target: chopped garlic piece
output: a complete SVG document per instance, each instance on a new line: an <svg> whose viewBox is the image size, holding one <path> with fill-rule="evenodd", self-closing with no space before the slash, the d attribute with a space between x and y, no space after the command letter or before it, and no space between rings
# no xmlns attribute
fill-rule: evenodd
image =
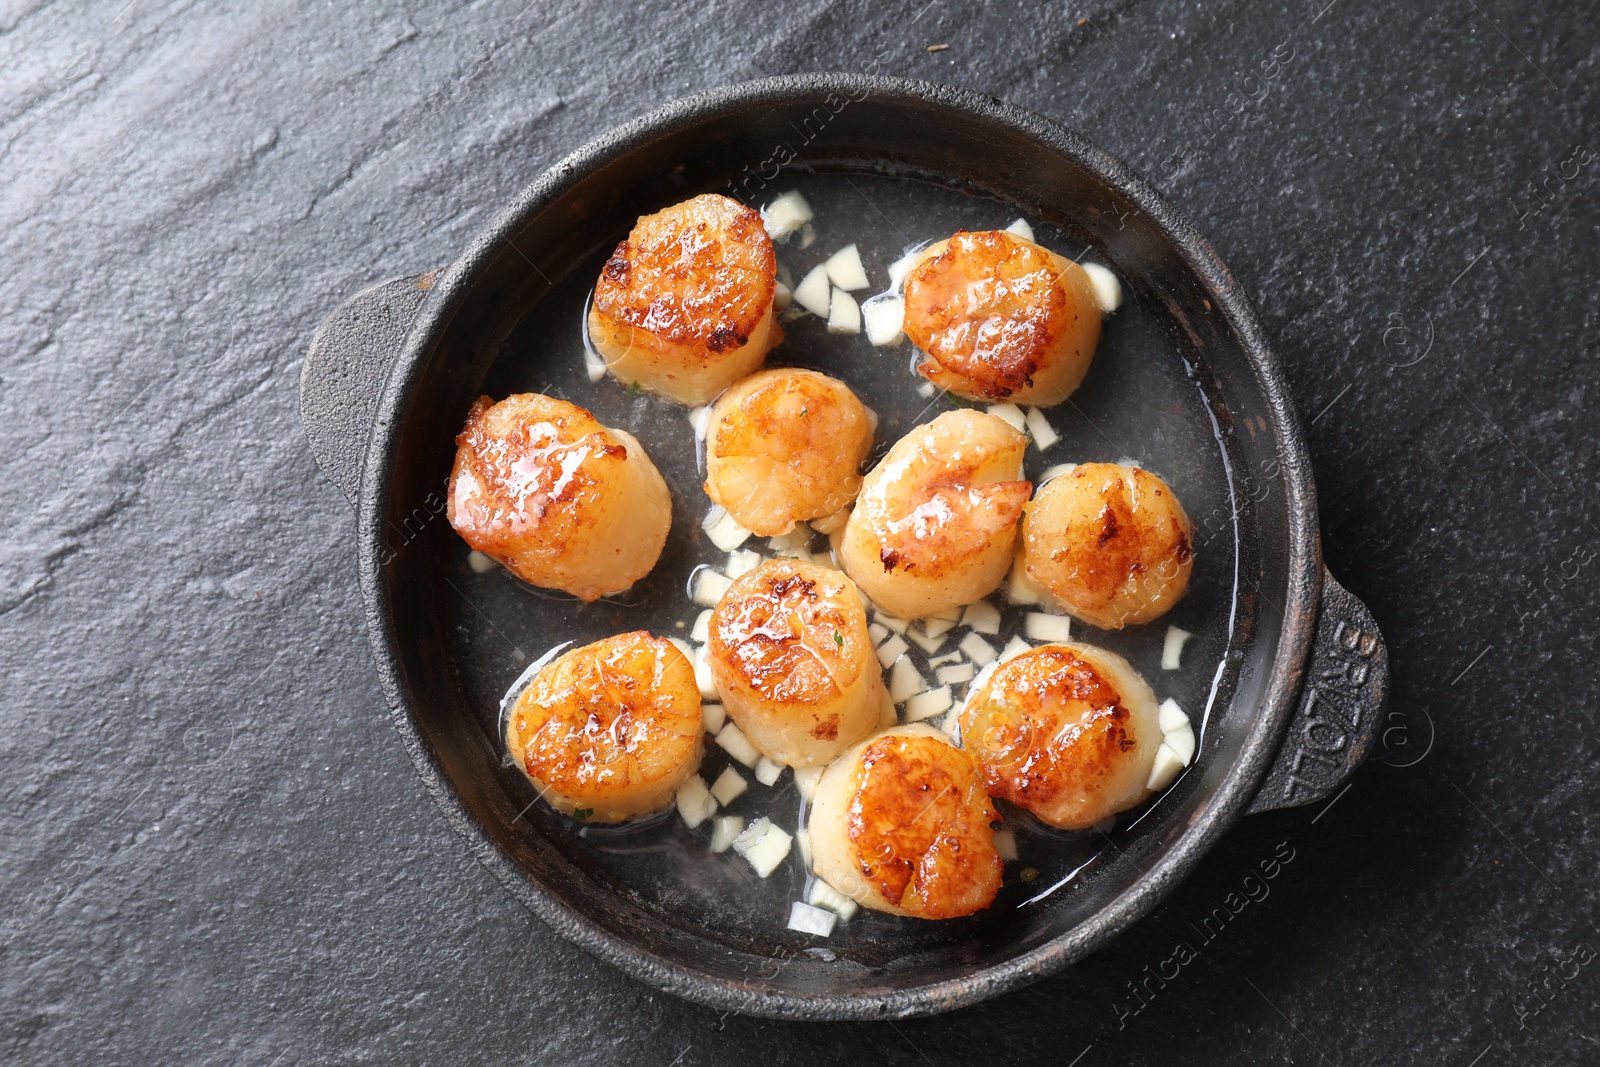
<svg viewBox="0 0 1600 1067"><path fill-rule="evenodd" d="M794 302L818 317L826 318L829 313L830 295L831 289L825 267L820 264L809 272L793 290L792 295Z"/></svg>
<svg viewBox="0 0 1600 1067"><path fill-rule="evenodd" d="M720 732L727 720L725 707L718 703L702 703L702 722L705 732L715 735Z"/></svg>
<svg viewBox="0 0 1600 1067"><path fill-rule="evenodd" d="M1025 431L1026 417L1021 409L1017 405L1008 403L989 405L987 413L1003 420L1019 431Z"/></svg>
<svg viewBox="0 0 1600 1067"><path fill-rule="evenodd" d="M728 752L730 756L747 767L752 767L761 759L761 754L742 732L735 722L728 721L715 737L716 744Z"/></svg>
<svg viewBox="0 0 1600 1067"><path fill-rule="evenodd" d="M1167 698L1161 704L1158 711L1160 729L1165 733L1170 733L1190 724L1189 718L1180 705L1173 698Z"/></svg>
<svg viewBox="0 0 1600 1067"><path fill-rule="evenodd" d="M1035 239L1033 227L1023 218L1019 217L1006 227L1006 231L1020 237L1032 243Z"/></svg>
<svg viewBox="0 0 1600 1067"><path fill-rule="evenodd" d="M829 937L838 919L837 915L830 910L795 901L791 905L791 909L787 927L792 930L821 937Z"/></svg>
<svg viewBox="0 0 1600 1067"><path fill-rule="evenodd" d="M927 398L932 397L937 391L936 387L930 382L924 381L917 386L917 395Z"/></svg>
<svg viewBox="0 0 1600 1067"><path fill-rule="evenodd" d="M918 626L907 629L905 637L929 654L936 653L944 642L943 636L932 636L925 633Z"/></svg>
<svg viewBox="0 0 1600 1067"><path fill-rule="evenodd" d="M717 808L717 802L699 775L693 775L679 787L675 797L675 804L680 815L685 823L690 829L694 829L714 814Z"/></svg>
<svg viewBox="0 0 1600 1067"><path fill-rule="evenodd" d="M667 640L672 644L690 660L692 665L697 655L696 647L680 638L676 637L668 637Z"/></svg>
<svg viewBox="0 0 1600 1067"><path fill-rule="evenodd" d="M894 294L878 294L861 303L861 311L868 340L875 346L888 346L897 344L904 337L903 328L905 308L903 298Z"/></svg>
<svg viewBox="0 0 1600 1067"><path fill-rule="evenodd" d="M1147 788L1151 790L1161 790L1170 785L1185 765L1172 748L1163 742L1157 751L1147 783Z"/></svg>
<svg viewBox="0 0 1600 1067"><path fill-rule="evenodd" d="M851 510L850 504L829 515L810 520L809 524L815 531L824 535L830 535L842 529L850 516ZM872 409L867 409L870 416Z"/></svg>
<svg viewBox="0 0 1600 1067"><path fill-rule="evenodd" d="M1082 264L1084 270L1088 273L1097 303L1104 314L1108 314L1117 310L1122 302L1122 290L1117 278L1108 268L1097 264Z"/></svg>
<svg viewBox="0 0 1600 1067"><path fill-rule="evenodd" d="M854 299L845 290L834 288L831 293L828 316L827 329L830 334L855 334L861 331L861 314L859 306Z"/></svg>
<svg viewBox="0 0 1600 1067"><path fill-rule="evenodd" d="M768 539L768 545L776 554L785 555L806 556L811 541L809 529L796 524L789 532Z"/></svg>
<svg viewBox="0 0 1600 1067"><path fill-rule="evenodd" d="M604 378L608 368L603 358L589 346L586 339L585 344L584 358L586 374L590 382L597 382Z"/></svg>
<svg viewBox="0 0 1600 1067"><path fill-rule="evenodd" d="M820 879L814 879L807 895L807 902L815 907L826 908L836 914L841 921L847 921L856 913L858 906L854 900Z"/></svg>
<svg viewBox="0 0 1600 1067"><path fill-rule="evenodd" d="M1027 409L1026 420L1027 431L1033 439L1035 446L1041 450L1047 450L1060 440L1060 436L1038 407L1031 407Z"/></svg>
<svg viewBox="0 0 1600 1067"><path fill-rule="evenodd" d="M1161 669L1170 671L1179 669L1181 665L1181 656L1184 645L1193 635L1189 632L1174 626L1169 625L1165 637L1161 662Z"/></svg>
<svg viewBox="0 0 1600 1067"><path fill-rule="evenodd" d="M762 817L753 822L732 843L733 849L744 857L762 878L769 876L789 853L793 839L789 834L771 824L769 819Z"/></svg>
<svg viewBox="0 0 1600 1067"><path fill-rule="evenodd" d="M993 843L1001 858L1006 861L1015 861L1019 858L1014 832L1007 827L993 832Z"/></svg>
<svg viewBox="0 0 1600 1067"><path fill-rule="evenodd" d="M477 550L472 550L468 556L468 565L473 572L482 574L492 570L495 565L495 559Z"/></svg>
<svg viewBox="0 0 1600 1067"><path fill-rule="evenodd" d="M916 722L944 713L952 707L953 701L952 692L948 686L941 687L918 694L906 702L906 718L908 722Z"/></svg>
<svg viewBox="0 0 1600 1067"><path fill-rule="evenodd" d="M741 549L730 553L728 561L725 567L725 573L731 579L736 579L740 577L759 566L762 561L760 554L751 550Z"/></svg>
<svg viewBox="0 0 1600 1067"><path fill-rule="evenodd" d="M736 771L730 767L725 769L710 788L711 795L716 799L718 803L725 807L748 789L748 782Z"/></svg>
<svg viewBox="0 0 1600 1067"><path fill-rule="evenodd" d="M905 634L910 621L888 615L880 611L874 610L874 620L897 634Z"/></svg>
<svg viewBox="0 0 1600 1067"><path fill-rule="evenodd" d="M971 680L975 673L973 665L969 663L960 663L943 666L936 669L936 676L938 681L943 684L950 685L963 683Z"/></svg>
<svg viewBox="0 0 1600 1067"><path fill-rule="evenodd" d="M1196 746L1196 740L1190 725L1186 723L1174 731L1164 732L1163 739L1164 745L1171 748L1187 767L1194 757Z"/></svg>
<svg viewBox="0 0 1600 1067"><path fill-rule="evenodd" d="M959 648L965 653L967 657L980 667L988 664L996 659L996 651L992 645L977 633L973 632L966 635L959 644Z"/></svg>
<svg viewBox="0 0 1600 1067"><path fill-rule="evenodd" d="M998 635L1001 622L1001 615L998 609L986 601L979 601L967 606L960 620L961 624L970 628L975 632L992 636Z"/></svg>
<svg viewBox="0 0 1600 1067"><path fill-rule="evenodd" d="M868 632L874 646L882 644L890 635L890 631L880 623L874 622L868 625Z"/></svg>
<svg viewBox="0 0 1600 1067"><path fill-rule="evenodd" d="M955 627L960 619L953 620L935 617L930 617L921 620L920 627L922 632L929 638L938 638L943 636Z"/></svg>
<svg viewBox="0 0 1600 1067"><path fill-rule="evenodd" d="M811 799L817 783L826 768L822 765L812 767L802 767L794 769L794 777L797 788L801 795L807 800Z"/></svg>
<svg viewBox="0 0 1600 1067"><path fill-rule="evenodd" d="M999 662L1005 662L1025 652L1030 651L1033 646L1020 636L1013 636L1001 652Z"/></svg>
<svg viewBox="0 0 1600 1067"><path fill-rule="evenodd" d="M1025 620L1025 633L1030 639L1048 642L1065 642L1071 640L1070 618L1063 615L1055 615L1036 612L1029 612Z"/></svg>
<svg viewBox="0 0 1600 1067"><path fill-rule="evenodd" d="M719 505L714 505L702 523L702 528L715 546L723 552L732 552L745 542L751 535L750 531L743 528Z"/></svg>
<svg viewBox="0 0 1600 1067"><path fill-rule="evenodd" d="M883 688L881 692L880 717L878 729L884 729L898 724L899 720L896 706L887 689Z"/></svg>
<svg viewBox="0 0 1600 1067"><path fill-rule="evenodd" d="M882 667L886 669L893 665L899 658L907 652L909 647L906 641L898 635L894 635L877 648L877 655Z"/></svg>
<svg viewBox="0 0 1600 1067"><path fill-rule="evenodd" d="M963 709L961 705L954 706L939 727L942 731L950 737L955 744L960 745L961 741L960 718Z"/></svg>
<svg viewBox="0 0 1600 1067"><path fill-rule="evenodd" d="M1037 585L1028 575L1024 566L1022 554L1018 553L1008 580L1007 595L1010 602L1015 605L1035 605L1043 602L1043 594Z"/></svg>
<svg viewBox="0 0 1600 1067"><path fill-rule="evenodd" d="M712 613L712 609L708 608L698 614L691 630L690 638L701 645L709 641L709 623Z"/></svg>
<svg viewBox="0 0 1600 1067"><path fill-rule="evenodd" d="M691 658L697 684L703 701L708 700L714 702L720 700L720 695L717 689L710 667L705 647L701 646Z"/></svg>
<svg viewBox="0 0 1600 1067"><path fill-rule="evenodd" d="M697 440L703 440L708 426L711 410L710 404L691 409L686 416L695 433Z"/></svg>
<svg viewBox="0 0 1600 1067"><path fill-rule="evenodd" d="M731 816L718 816L713 823L713 829L710 848L715 853L721 853L727 850L744 829L745 821L741 816L733 815Z"/></svg>
<svg viewBox="0 0 1600 1067"><path fill-rule="evenodd" d="M781 312L788 309L792 303L792 289L782 281L775 282L773 303L776 310Z"/></svg>
<svg viewBox="0 0 1600 1067"><path fill-rule="evenodd" d="M927 681L908 657L901 659L894 664L889 683L890 699L897 704L904 703L911 697L928 689Z"/></svg>
<svg viewBox="0 0 1600 1067"><path fill-rule="evenodd" d="M773 761L762 755L755 768L754 777L764 786L771 787L777 782L783 771L785 765Z"/></svg>
<svg viewBox="0 0 1600 1067"><path fill-rule="evenodd" d="M691 598L695 603L707 608L714 608L732 583L726 576L708 567L702 567L696 570L692 578L692 587Z"/></svg>
<svg viewBox="0 0 1600 1067"><path fill-rule="evenodd" d="M959 662L962 658L962 653L958 650L946 654L932 657L929 660L929 665L936 667L942 664Z"/></svg>
<svg viewBox="0 0 1600 1067"><path fill-rule="evenodd" d="M858 291L869 287L870 283L859 255L857 245L853 243L836 252L825 261L824 266L828 277L835 287L846 292Z"/></svg>
<svg viewBox="0 0 1600 1067"><path fill-rule="evenodd" d="M898 291L902 289L906 277L914 266L922 259L926 245L925 244L910 251L889 265L888 269L891 290Z"/></svg>
<svg viewBox="0 0 1600 1067"><path fill-rule="evenodd" d="M814 217L813 209L798 191L790 191L782 194L760 211L765 229L772 240L782 240L800 229Z"/></svg>

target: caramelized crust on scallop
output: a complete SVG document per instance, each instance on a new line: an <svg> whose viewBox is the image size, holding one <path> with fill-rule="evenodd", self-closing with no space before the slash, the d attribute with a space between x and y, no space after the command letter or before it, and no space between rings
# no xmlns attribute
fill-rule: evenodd
<svg viewBox="0 0 1600 1067"><path fill-rule="evenodd" d="M822 765L869 732L877 723L882 703L882 680L858 592L841 572L793 559L773 559L737 579L724 594L710 619L707 655L713 678L730 716L758 749L778 762L796 766Z"/></svg>
<svg viewBox="0 0 1600 1067"><path fill-rule="evenodd" d="M1032 487L1020 477L1026 437L996 416L964 409L945 413L905 435L867 476L845 529L839 552L843 567L875 603L899 617L916 618L979 600L997 588L1009 568L1018 520Z"/></svg>
<svg viewBox="0 0 1600 1067"><path fill-rule="evenodd" d="M706 490L711 499L725 508L740 525L764 537L787 533L796 521L831 515L853 501L861 485L860 467L873 443L872 423L863 405L843 382L807 369L764 370L732 386L717 402L712 411L706 438Z"/></svg>
<svg viewBox="0 0 1600 1067"><path fill-rule="evenodd" d="M620 243L604 266L596 285L588 323L591 339L615 376L684 403L704 403L738 378L753 371L783 335L773 316L776 264L773 249L759 213L719 194L704 194L639 219L627 239Z"/></svg>
<svg viewBox="0 0 1600 1067"><path fill-rule="evenodd" d="M999 819L972 758L931 727L914 725L894 728L869 739L829 768L818 785L809 825L817 875L842 892L876 910L926 919L946 919L968 915L990 906L1002 882L1003 862L993 843L993 824Z"/></svg>
<svg viewBox="0 0 1600 1067"><path fill-rule="evenodd" d="M672 514L667 486L636 439L624 432L603 427L586 409L539 394L515 394L495 404L483 396L474 403L460 435L447 500L447 519L470 546L492 557L532 584L567 591L587 601L627 588L650 571L664 546Z"/></svg>
<svg viewBox="0 0 1600 1067"><path fill-rule="evenodd" d="M1016 803L1052 825L1066 829L1084 829L1143 800L1150 793L1146 786L1161 736L1154 694L1125 661L1106 651L1077 644L1051 644L1018 655L998 666L984 687L970 699L959 715L963 745L978 759L989 794Z"/></svg>
<svg viewBox="0 0 1600 1067"><path fill-rule="evenodd" d="M1159 478L1139 468L1114 464L1086 463L1045 483L1027 508L1023 523L1023 556L1027 574L1067 612L1105 630L1155 619L1170 609L1185 592L1193 567L1192 526L1175 493Z"/></svg>
<svg viewBox="0 0 1600 1067"><path fill-rule="evenodd" d="M642 631L610 637L568 652L544 667L515 701L507 725L507 745L520 768L552 806L569 815L580 810L589 821L614 822L659 810L671 803L676 790L699 766L703 731L698 688L690 661L672 644Z"/></svg>
<svg viewBox="0 0 1600 1067"><path fill-rule="evenodd" d="M1099 338L1101 315L1088 274L1078 265L1034 243L1005 231L959 232L946 241L934 244L906 277L904 332L928 358L917 368L929 381L953 393L975 399L1054 405L1072 392L1086 373Z"/></svg>

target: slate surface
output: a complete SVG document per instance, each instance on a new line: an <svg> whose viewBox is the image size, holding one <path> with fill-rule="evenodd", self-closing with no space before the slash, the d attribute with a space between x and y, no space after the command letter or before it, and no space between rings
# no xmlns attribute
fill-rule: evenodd
<svg viewBox="0 0 1600 1067"><path fill-rule="evenodd" d="M0 423L4 511L1 574L0 1060L23 1063L968 1063L1575 1063L1599 1061L1596 757L1596 281L1596 31L1582 6L1303 0L1287 5L860 3L632 5L107 2L0 6ZM345 502L315 471L295 417L298 362L321 315L365 283L446 263L509 195L592 133L694 90L765 73L864 68L887 51L881 70L977 87L1075 126L1152 178L1210 237L1256 299L1310 429L1330 568L1371 605L1392 644L1397 764L1368 767L1332 807L1252 817L1240 825L1156 915L1073 971L976 1010L895 1024L817 1026L723 1018L623 979L544 929L469 859L426 797L386 719L365 647ZM1196 935L1205 915L1244 899L1214 940ZM1250 872L1288 854L1272 881L1242 899Z"/></svg>

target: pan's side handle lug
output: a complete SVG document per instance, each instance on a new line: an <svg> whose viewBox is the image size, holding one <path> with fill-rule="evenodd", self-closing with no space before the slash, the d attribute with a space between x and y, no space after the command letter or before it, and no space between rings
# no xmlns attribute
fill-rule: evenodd
<svg viewBox="0 0 1600 1067"><path fill-rule="evenodd" d="M327 478L341 490L352 506L356 506L370 429L391 368L438 271L420 275L394 278L359 291L335 308L318 328L303 363L300 385L300 412L302 425L317 464Z"/></svg>
<svg viewBox="0 0 1600 1067"><path fill-rule="evenodd" d="M1388 684L1388 662L1386 645L1368 608L1324 571L1316 637L1302 693L1278 754L1248 810L1252 813L1311 804L1336 793L1369 756L1379 735Z"/></svg>

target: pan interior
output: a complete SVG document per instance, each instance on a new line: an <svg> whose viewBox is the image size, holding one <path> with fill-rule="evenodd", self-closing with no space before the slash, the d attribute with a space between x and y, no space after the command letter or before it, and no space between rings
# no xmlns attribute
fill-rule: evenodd
<svg viewBox="0 0 1600 1067"><path fill-rule="evenodd" d="M1069 936L1084 937L1105 905L1131 890L1198 817L1254 727L1281 619L1271 602L1286 570L1284 495L1254 373L1227 324L1157 220L1102 181L1024 136L999 146L998 132L931 134L928 115L868 99L843 109L771 181L751 169L793 125L779 108L704 122L616 153L529 210L507 242L477 250L479 274L417 372L391 482L388 581L399 667L415 723L484 835L526 880L526 898L541 892L575 912L627 956L661 961L741 990L804 997L891 993L971 976ZM695 439L685 408L586 375L581 330L583 306L604 258L637 216L703 191L721 191L757 206L793 188L815 207L812 244L799 235L778 246L778 261L793 281L838 248L856 243L876 291L887 287L887 265L911 246L962 229L1001 228L1022 216L1047 248L1110 266L1124 284L1125 305L1108 319L1092 371L1071 399L1045 413L1062 440L1046 451L1029 447L1026 476L1067 461L1136 461L1172 485L1195 523L1196 565L1189 593L1166 618L1113 633L1073 623L1073 638L1113 649L1188 711L1203 742L1197 764L1164 796L1121 817L1110 833L1062 834L1006 809L1020 847L993 908L967 919L932 924L862 912L824 941L785 929L790 902L803 898L806 877L796 855L763 881L735 854L708 851L709 824L690 832L674 814L623 828L585 827L548 809L506 757L500 735L500 700L525 668L554 646L639 629L685 638L698 612L685 591L694 566L725 560L699 529L707 508ZM590 605L524 584L498 568L479 574L440 513L456 433L472 399L539 391L577 403L641 440L674 493L673 529L660 564L628 593ZM809 367L844 379L881 418L874 458L907 431L954 404L919 392L909 344L875 349L863 336L830 335L818 317L787 320L786 337L767 365ZM770 788L752 783L728 811L796 829L802 806L789 772ZM1159 669L1168 624L1193 632L1178 672ZM729 759L709 743L702 775L711 782ZM1024 609L1009 609L996 648L1021 629Z"/></svg>

